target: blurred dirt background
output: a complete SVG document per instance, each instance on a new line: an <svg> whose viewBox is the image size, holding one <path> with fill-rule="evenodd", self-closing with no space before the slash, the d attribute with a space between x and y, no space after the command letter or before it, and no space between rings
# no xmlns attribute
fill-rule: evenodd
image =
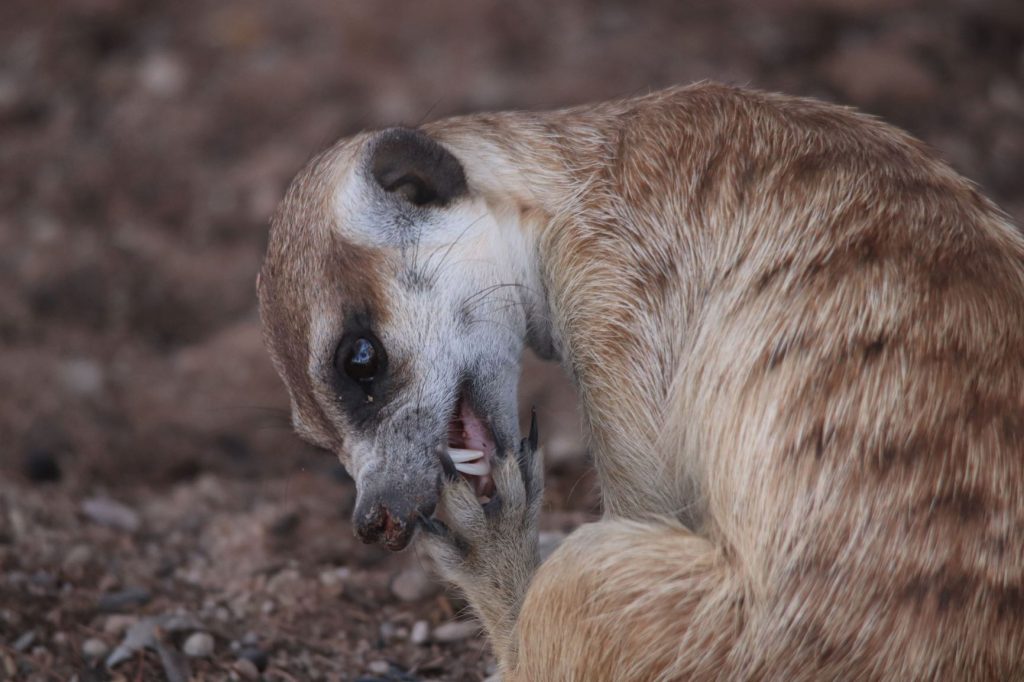
<svg viewBox="0 0 1024 682"><path fill-rule="evenodd" d="M5 0L0 6L0 679L51 680L247 679L290 680L478 680L493 672L493 661L458 598L433 586L414 551L395 556L356 543L348 523L354 487L330 455L303 446L288 430L285 395L263 352L255 313L254 284L270 214L293 174L319 149L359 128L421 121L470 110L562 106L708 78L851 103L910 130L930 143L1024 224L1024 4L1017 0L770 0L505 2L498 0L414 2L313 0ZM598 511L570 390L532 362L523 385L524 404L537 404L550 461L547 530L555 539Z"/></svg>

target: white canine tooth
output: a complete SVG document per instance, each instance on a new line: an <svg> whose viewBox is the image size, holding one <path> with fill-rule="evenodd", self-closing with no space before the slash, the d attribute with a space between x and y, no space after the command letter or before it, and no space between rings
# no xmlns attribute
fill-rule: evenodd
<svg viewBox="0 0 1024 682"><path fill-rule="evenodd" d="M468 462L456 462L454 466L459 471L462 473L477 476L483 476L489 474L491 469L489 464L484 458L478 461Z"/></svg>
<svg viewBox="0 0 1024 682"><path fill-rule="evenodd" d="M483 452L478 450L454 448L449 448L448 452L451 459L454 463L467 462L483 458Z"/></svg>

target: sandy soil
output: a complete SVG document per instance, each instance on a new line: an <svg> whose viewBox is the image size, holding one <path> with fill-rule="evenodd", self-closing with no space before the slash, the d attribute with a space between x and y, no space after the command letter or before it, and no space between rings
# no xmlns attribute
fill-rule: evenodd
<svg viewBox="0 0 1024 682"><path fill-rule="evenodd" d="M331 457L300 444L288 430L285 397L260 344L253 287L270 214L292 175L318 149L355 130L481 109L554 107L708 78L809 95L860 106L920 135L1024 224L1024 5L1017 0L831 0L566 2L259 0L240 1L6 0L0 7L0 680L304 679L478 680L490 673L492 660L474 625L461 626L465 604L431 583L414 551L394 556L355 542L348 522L354 487ZM599 512L569 388L532 363L522 390L524 404L537 404L551 461L545 526L555 538Z"/></svg>

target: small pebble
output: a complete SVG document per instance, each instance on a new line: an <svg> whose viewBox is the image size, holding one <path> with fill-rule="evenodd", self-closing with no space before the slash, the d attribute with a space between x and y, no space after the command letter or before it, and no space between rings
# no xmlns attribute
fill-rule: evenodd
<svg viewBox="0 0 1024 682"><path fill-rule="evenodd" d="M14 649L19 652L24 652L35 642L35 635L34 631L29 631L24 633L14 641L13 646Z"/></svg>
<svg viewBox="0 0 1024 682"><path fill-rule="evenodd" d="M144 605L150 601L151 595L149 591L143 588L131 587L119 591L107 593L101 596L97 604L98 609L102 611L121 611Z"/></svg>
<svg viewBox="0 0 1024 682"><path fill-rule="evenodd" d="M84 515L95 523L128 532L135 532L141 524L140 516L129 507L112 499L104 497L89 498L82 502L81 509Z"/></svg>
<svg viewBox="0 0 1024 682"><path fill-rule="evenodd" d="M29 578L30 584L35 587L41 588L45 590L53 589L57 585L57 581L56 577L47 571L40 570L33 573Z"/></svg>
<svg viewBox="0 0 1024 682"><path fill-rule="evenodd" d="M138 69L138 76L140 84L147 93L160 97L173 97L182 91L188 80L188 71L183 61L172 53L153 53L142 59Z"/></svg>
<svg viewBox="0 0 1024 682"><path fill-rule="evenodd" d="M430 577L427 573L417 566L411 566L395 575L390 584L391 593L403 602L414 602L429 598L441 592L441 585Z"/></svg>
<svg viewBox="0 0 1024 682"><path fill-rule="evenodd" d="M239 659L249 660L260 672L265 671L269 663L268 656L260 648L252 646L245 646L239 653Z"/></svg>
<svg viewBox="0 0 1024 682"><path fill-rule="evenodd" d="M476 636L480 631L480 625L474 621L451 621L438 626L433 633L433 639L438 642L449 643L461 641Z"/></svg>
<svg viewBox="0 0 1024 682"><path fill-rule="evenodd" d="M96 362L86 359L75 359L63 362L58 367L58 373L66 389L73 393L83 396L93 395L102 390L104 383L104 377L103 368Z"/></svg>
<svg viewBox="0 0 1024 682"><path fill-rule="evenodd" d="M332 588L343 585L345 581L350 578L351 572L348 567L339 567L322 570L318 577L321 584L328 588Z"/></svg>
<svg viewBox="0 0 1024 682"><path fill-rule="evenodd" d="M103 631L107 634L118 636L124 633L139 620L135 615L118 614L114 614L107 617L103 625Z"/></svg>
<svg viewBox="0 0 1024 682"><path fill-rule="evenodd" d="M428 622L424 620L420 620L413 625L410 636L410 641L417 645L426 645L430 640L430 627Z"/></svg>
<svg viewBox="0 0 1024 682"><path fill-rule="evenodd" d="M378 660L369 663L368 670L372 673L379 675L387 674L390 670L390 664L385 661Z"/></svg>
<svg viewBox="0 0 1024 682"><path fill-rule="evenodd" d="M196 632L189 636L186 640L183 646L183 650L186 656L194 658L204 658L210 656L214 650L214 639L210 634L203 632Z"/></svg>
<svg viewBox="0 0 1024 682"><path fill-rule="evenodd" d="M65 556L62 565L64 569L69 570L79 568L85 565L92 559L93 553L91 548L88 545L80 544L74 546Z"/></svg>
<svg viewBox="0 0 1024 682"><path fill-rule="evenodd" d="M103 640L96 638L89 638L83 643L82 648L83 655L89 659L99 659L104 657L107 653L109 649L105 642Z"/></svg>
<svg viewBox="0 0 1024 682"><path fill-rule="evenodd" d="M239 659L234 664L234 669L244 680L257 680L259 677L259 671L257 667L252 661L245 659Z"/></svg>

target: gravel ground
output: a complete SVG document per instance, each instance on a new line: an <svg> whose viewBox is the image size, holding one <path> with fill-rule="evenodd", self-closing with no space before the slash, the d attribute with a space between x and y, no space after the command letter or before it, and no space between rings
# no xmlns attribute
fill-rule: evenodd
<svg viewBox="0 0 1024 682"><path fill-rule="evenodd" d="M415 551L394 555L355 542L348 522L354 487L330 456L301 445L288 430L285 397L260 344L253 288L270 213L304 160L338 137L364 127L406 123L478 109L551 107L710 78L858 105L921 136L1024 223L1024 6L1019 0L830 0L565 2L261 0L34 0L4 0L0 19L0 680L276 679L481 680L493 662L459 598L435 587ZM569 388L531 360L522 391L524 405L537 404L550 461L545 524L553 539L599 512Z"/></svg>

